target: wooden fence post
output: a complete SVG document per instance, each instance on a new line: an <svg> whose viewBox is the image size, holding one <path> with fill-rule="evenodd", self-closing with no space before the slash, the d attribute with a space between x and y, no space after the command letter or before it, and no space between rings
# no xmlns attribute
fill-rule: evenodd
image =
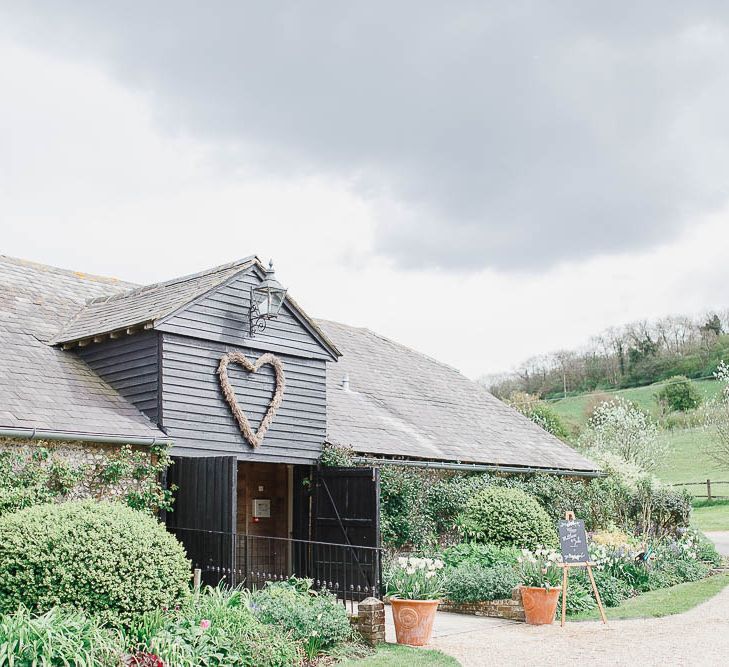
<svg viewBox="0 0 729 667"><path fill-rule="evenodd" d="M199 592L201 585L201 569L195 568L193 571L193 587L195 592Z"/></svg>
<svg viewBox="0 0 729 667"><path fill-rule="evenodd" d="M706 482L707 490L707 498L710 503L712 500L711 484L711 480L707 478Z"/></svg>

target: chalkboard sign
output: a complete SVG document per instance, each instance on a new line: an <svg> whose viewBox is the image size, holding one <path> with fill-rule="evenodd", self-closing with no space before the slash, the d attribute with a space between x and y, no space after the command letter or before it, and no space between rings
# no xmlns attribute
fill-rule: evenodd
<svg viewBox="0 0 729 667"><path fill-rule="evenodd" d="M589 562L589 555L587 537L583 520L569 519L559 521L558 528L562 556L564 564L579 563L585 563Z"/></svg>
<svg viewBox="0 0 729 667"><path fill-rule="evenodd" d="M574 567L586 569L592 588L593 593L599 609L602 622L607 624L607 621L598 589L592 571L592 564L589 559L589 552L586 532L583 520L576 520L573 511L567 511L564 520L559 521L558 528L563 563L560 565L563 569L562 590L562 614L561 625L564 626L566 617L568 583L570 570Z"/></svg>

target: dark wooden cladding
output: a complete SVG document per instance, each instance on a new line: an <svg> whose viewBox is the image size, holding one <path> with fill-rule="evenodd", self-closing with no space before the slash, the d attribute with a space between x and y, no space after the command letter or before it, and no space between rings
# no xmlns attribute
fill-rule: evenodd
<svg viewBox="0 0 729 667"><path fill-rule="evenodd" d="M379 547L379 469L372 468L320 467L317 471L313 499L313 508L312 539L317 541L373 547Z"/></svg>
<svg viewBox="0 0 729 667"><path fill-rule="evenodd" d="M335 563L332 576L339 580L344 580L357 589L377 590L381 579L381 563L378 550L360 551L357 547L380 547L379 502L379 469L369 468L321 467L316 470L311 521L311 540L349 546L350 561L343 563Z"/></svg>
<svg viewBox="0 0 729 667"><path fill-rule="evenodd" d="M239 460L278 463L309 464L318 460L326 434L326 363L335 358L328 346L304 319L286 305L276 319L269 321L266 330L250 338L248 317L251 287L261 280L257 272L250 269L189 304L156 325L155 329L78 348L78 354L90 367L156 423L174 440L173 454L191 456L236 456ZM261 446L254 450L244 438L222 394L216 370L222 355L231 350L241 350L252 362L264 352L273 352L284 362L286 388L281 406ZM253 375L232 363L228 373L241 406L255 430L261 422L270 402L274 385L272 368L265 366Z"/></svg>
<svg viewBox="0 0 729 667"><path fill-rule="evenodd" d="M77 348L76 353L100 376L155 423L160 421L158 410L158 357L157 332L149 331Z"/></svg>
<svg viewBox="0 0 729 667"><path fill-rule="evenodd" d="M205 457L197 458L173 457L173 465L167 470L168 484L176 486L174 511L166 514L166 525L182 542L194 567L202 569L203 583L215 586L222 578L229 584L235 584L234 569L235 538L237 507L237 461L235 457Z"/></svg>
<svg viewBox="0 0 729 667"><path fill-rule="evenodd" d="M277 318L268 322L265 331L257 333L253 339L248 336L250 296L250 288L260 282L258 275L251 270L190 305L167 319L158 326L158 330L202 339L289 355L322 359L333 359L331 355L299 319L286 304Z"/></svg>
<svg viewBox="0 0 729 667"><path fill-rule="evenodd" d="M261 446L254 450L244 439L221 392L216 370L221 356L231 349L239 349L253 361L263 352L245 347L234 348L219 342L166 333L162 337L162 406L165 430L175 441L175 453L191 455L231 454L241 460L289 463L309 463L318 459L326 433L326 361L320 358L308 358L279 354L284 364L286 384L283 401ZM272 368L264 366L254 375L232 363L227 370L241 406L255 430L262 419L270 401L274 385Z"/></svg>

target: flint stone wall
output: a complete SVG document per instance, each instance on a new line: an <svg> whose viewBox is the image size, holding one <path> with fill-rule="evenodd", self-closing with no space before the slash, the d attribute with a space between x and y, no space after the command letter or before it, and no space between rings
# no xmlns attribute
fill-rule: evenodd
<svg viewBox="0 0 729 667"><path fill-rule="evenodd" d="M59 496L58 500L71 500L91 498L113 500L122 500L127 493L141 488L140 481L132 478L123 478L113 483L104 482L99 477L104 468L120 454L123 445L115 445L74 441L69 442L0 438L0 457L6 452L12 455L19 455L24 460L30 459L42 449L48 450L48 457L38 465L50 467L55 462L63 463L75 471L83 470L83 474L68 494ZM145 451L144 447L133 447L134 452ZM148 454L150 462L152 456Z"/></svg>

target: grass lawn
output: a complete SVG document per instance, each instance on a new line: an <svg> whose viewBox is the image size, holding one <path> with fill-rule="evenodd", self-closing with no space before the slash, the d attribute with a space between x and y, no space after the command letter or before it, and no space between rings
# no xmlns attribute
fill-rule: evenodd
<svg viewBox="0 0 729 667"><path fill-rule="evenodd" d="M554 401L549 401L550 406L561 416L570 428L580 429L585 425L587 418L586 409L595 402L595 395L585 394L565 398ZM665 383L656 383L648 386L604 392L608 397L619 396L632 401L655 417L659 417L659 409L655 397ZM711 398L717 395L721 388L722 384L714 380L695 381L696 386L705 398Z"/></svg>
<svg viewBox="0 0 729 667"><path fill-rule="evenodd" d="M404 665L419 667L459 667L459 662L439 651L433 650L416 648L394 644L381 644L375 654L363 659L339 663L348 667L398 667Z"/></svg>
<svg viewBox="0 0 729 667"><path fill-rule="evenodd" d="M693 502L694 509L692 517L694 523L703 531L729 531L729 500L722 500L709 502L705 500L697 500Z"/></svg>
<svg viewBox="0 0 729 667"><path fill-rule="evenodd" d="M729 471L719 471L704 452L704 447L710 440L713 434L702 427L661 432L661 436L668 443L669 452L664 463L656 472L659 478L666 482L672 483L681 482L704 482L708 478L715 480L729 480ZM707 494L705 486L686 487L693 494ZM729 485L711 490L720 495L729 495Z"/></svg>
<svg viewBox="0 0 729 667"><path fill-rule="evenodd" d="M649 592L625 601L618 607L606 610L607 620L651 617L658 617L681 613L687 611L717 594L729 584L729 574L720 574L695 582L684 583L665 589ZM572 620L599 620L599 611L595 609L568 617Z"/></svg>

